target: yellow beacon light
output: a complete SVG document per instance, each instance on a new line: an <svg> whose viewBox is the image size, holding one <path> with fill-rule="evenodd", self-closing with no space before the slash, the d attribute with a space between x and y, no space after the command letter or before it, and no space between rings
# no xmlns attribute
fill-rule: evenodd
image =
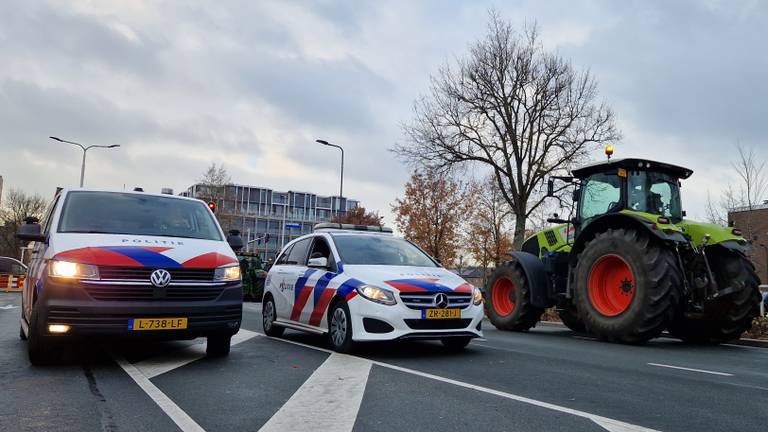
<svg viewBox="0 0 768 432"><path fill-rule="evenodd" d="M605 147L605 153L609 160L611 160L610 159L614 152L614 146L610 144Z"/></svg>

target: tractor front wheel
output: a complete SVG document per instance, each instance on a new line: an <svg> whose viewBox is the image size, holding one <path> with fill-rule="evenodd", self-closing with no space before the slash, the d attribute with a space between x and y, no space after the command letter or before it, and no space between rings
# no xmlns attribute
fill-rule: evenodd
<svg viewBox="0 0 768 432"><path fill-rule="evenodd" d="M739 338L741 334L751 328L753 317L759 315L759 304L761 300L759 289L759 281L752 263L742 254L719 248L707 254L719 290L730 286L740 289L736 292L711 301L705 308L703 317L697 319L685 317L682 313L669 325L669 330L672 335L690 343L715 344L722 343Z"/></svg>
<svg viewBox="0 0 768 432"><path fill-rule="evenodd" d="M534 307L531 303L530 285L519 263L515 261L508 261L498 266L489 279L486 291L485 307L487 316L493 325L501 330L526 331L535 326L543 313L543 309Z"/></svg>
<svg viewBox="0 0 768 432"><path fill-rule="evenodd" d="M671 320L680 294L681 276L673 251L654 241L647 234L631 229L608 229L587 243L578 258L576 273L576 297L578 310L587 330L603 340L627 343L641 343L658 336Z"/></svg>

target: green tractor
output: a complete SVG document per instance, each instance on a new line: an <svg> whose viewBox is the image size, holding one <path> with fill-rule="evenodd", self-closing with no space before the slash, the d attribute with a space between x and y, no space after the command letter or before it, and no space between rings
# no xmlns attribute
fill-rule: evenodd
<svg viewBox="0 0 768 432"><path fill-rule="evenodd" d="M744 254L750 246L738 229L687 220L681 206L679 180L689 178L693 171L682 167L643 159L611 159L572 170L573 177L555 177L548 179L549 195L553 195L554 180L574 184L572 213L568 219L552 218L547 221L558 225L527 238L520 251L512 252L510 260L498 266L486 285L486 314L498 329L525 331L536 325L545 309L555 306L564 324L574 331L590 333L603 340L627 343L641 343L658 336L665 330L685 341L699 343L719 343L738 338L749 328L759 309L759 280L751 263Z"/></svg>

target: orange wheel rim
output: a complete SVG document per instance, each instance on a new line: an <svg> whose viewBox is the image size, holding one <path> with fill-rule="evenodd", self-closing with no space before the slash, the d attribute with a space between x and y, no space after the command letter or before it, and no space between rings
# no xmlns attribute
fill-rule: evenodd
<svg viewBox="0 0 768 432"><path fill-rule="evenodd" d="M601 257L591 268L588 280L588 293L591 304L600 314L610 317L620 315L628 309L635 295L635 280L633 272L630 266L621 256L610 254Z"/></svg>
<svg viewBox="0 0 768 432"><path fill-rule="evenodd" d="M505 277L501 277L495 281L492 290L492 304L496 313L501 316L506 316L511 314L514 310L516 306L515 302L513 298L515 290L515 284L509 279Z"/></svg>

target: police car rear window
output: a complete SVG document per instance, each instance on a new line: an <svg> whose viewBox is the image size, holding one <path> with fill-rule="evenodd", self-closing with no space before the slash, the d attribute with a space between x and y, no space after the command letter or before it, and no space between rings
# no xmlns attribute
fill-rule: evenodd
<svg viewBox="0 0 768 432"><path fill-rule="evenodd" d="M189 238L223 241L223 239L215 221L204 203L190 200L131 193L99 192L76 191L68 194L64 203L58 228L59 233L91 233L137 235Z"/></svg>

